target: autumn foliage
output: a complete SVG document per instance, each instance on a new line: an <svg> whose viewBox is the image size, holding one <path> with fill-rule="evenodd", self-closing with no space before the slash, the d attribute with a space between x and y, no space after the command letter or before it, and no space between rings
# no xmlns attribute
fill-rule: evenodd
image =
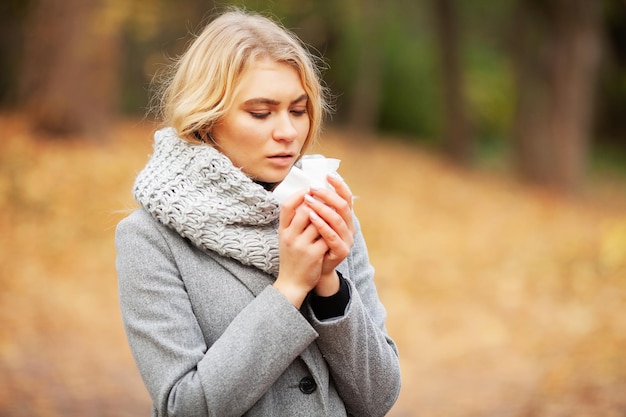
<svg viewBox="0 0 626 417"><path fill-rule="evenodd" d="M600 179L584 196L573 199L522 186L505 174L457 169L426 151L394 140L377 141L330 130L316 150L343 160L340 170L358 197L355 206L367 239L381 297L388 309L388 330L400 347L404 391L390 416L620 416L626 413L626 224L626 196L621 183ZM110 142L96 142L84 137L61 141L32 134L20 116L2 115L0 123L0 416L148 416L150 403L127 347L117 304L114 237L115 224L135 206L129 189L151 150L151 123L128 120L115 126Z"/></svg>

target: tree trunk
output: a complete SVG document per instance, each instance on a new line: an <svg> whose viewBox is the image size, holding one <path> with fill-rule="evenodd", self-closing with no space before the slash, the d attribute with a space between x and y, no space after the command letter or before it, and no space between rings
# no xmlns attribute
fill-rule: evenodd
<svg viewBox="0 0 626 417"><path fill-rule="evenodd" d="M103 0L39 0L34 3L25 38L21 95L24 107L34 128L44 133L56 135L81 134L85 133L97 137L104 137L117 105L118 89L117 68L119 51L118 30L113 21L106 19Z"/></svg>
<svg viewBox="0 0 626 417"><path fill-rule="evenodd" d="M460 48L459 25L455 0L433 0L439 46L442 78L444 110L443 137L446 150L455 161L463 165L470 165L473 155L474 142L471 135L463 86L462 68L460 56Z"/></svg>
<svg viewBox="0 0 626 417"><path fill-rule="evenodd" d="M551 186L574 193L583 181L586 169L594 103L594 89L600 55L601 2L582 0L518 0L518 12L515 17L518 26L515 31L519 43L515 45L518 104L513 135L516 165L523 178L535 183Z"/></svg>
<svg viewBox="0 0 626 417"><path fill-rule="evenodd" d="M358 10L363 40L360 46L355 77L354 86L348 117L348 125L357 130L368 132L375 130L378 124L380 113L380 106L382 83L382 65L380 37L380 22L383 18L381 4L375 0L363 0Z"/></svg>
<svg viewBox="0 0 626 417"><path fill-rule="evenodd" d="M20 73L20 55L22 51L23 38L26 30L24 26L24 20L28 10L29 5L29 1L24 0L20 1L9 1L5 0L0 3L0 107L14 107L17 101L18 90L15 81Z"/></svg>

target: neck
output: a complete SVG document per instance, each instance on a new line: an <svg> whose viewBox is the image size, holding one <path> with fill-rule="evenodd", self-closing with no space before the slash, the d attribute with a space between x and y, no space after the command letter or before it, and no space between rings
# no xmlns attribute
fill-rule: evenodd
<svg viewBox="0 0 626 417"><path fill-rule="evenodd" d="M259 185L261 185L266 191L270 192L279 184L277 183L271 183L259 181L253 181Z"/></svg>

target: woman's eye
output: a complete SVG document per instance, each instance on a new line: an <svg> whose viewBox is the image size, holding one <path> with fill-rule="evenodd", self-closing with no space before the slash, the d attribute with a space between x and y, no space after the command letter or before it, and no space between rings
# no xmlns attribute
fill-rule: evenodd
<svg viewBox="0 0 626 417"><path fill-rule="evenodd" d="M297 116L305 115L307 113L306 109L293 109L292 111L291 109L291 113Z"/></svg>
<svg viewBox="0 0 626 417"><path fill-rule="evenodd" d="M264 119L268 117L270 113L268 112L250 112L250 115L254 118L260 119Z"/></svg>

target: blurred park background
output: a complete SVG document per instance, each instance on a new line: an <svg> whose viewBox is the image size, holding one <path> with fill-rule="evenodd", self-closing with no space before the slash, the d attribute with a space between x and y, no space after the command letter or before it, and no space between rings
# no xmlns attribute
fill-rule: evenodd
<svg viewBox="0 0 626 417"><path fill-rule="evenodd" d="M277 17L325 59L324 79L335 97L336 111L316 151L342 159L341 171L358 197L356 206L377 272L377 284L389 314L388 328L400 347L404 386L401 397L390 416L626 416L626 46L626 2L622 0L328 0L218 1L194 0L3 0L0 8L0 416L148 416L150 404L126 345L117 303L113 239L115 224L135 206L129 189L151 150L151 134L158 125L150 113L152 80L179 54L215 11L234 4Z"/></svg>

